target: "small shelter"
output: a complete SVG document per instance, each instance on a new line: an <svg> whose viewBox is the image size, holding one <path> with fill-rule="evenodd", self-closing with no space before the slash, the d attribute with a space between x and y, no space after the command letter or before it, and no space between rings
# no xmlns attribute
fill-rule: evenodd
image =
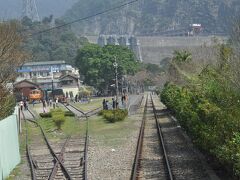
<svg viewBox="0 0 240 180"><path fill-rule="evenodd" d="M22 99L28 99L29 95L31 90L36 89L40 89L39 85L30 81L29 81L25 79L25 80L20 81L15 83L14 86L14 94L15 94L18 101Z"/></svg>

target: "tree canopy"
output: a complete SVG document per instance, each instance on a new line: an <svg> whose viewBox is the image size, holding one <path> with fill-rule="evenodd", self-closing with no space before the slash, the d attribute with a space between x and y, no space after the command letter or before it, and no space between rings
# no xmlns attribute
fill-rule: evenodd
<svg viewBox="0 0 240 180"><path fill-rule="evenodd" d="M79 50L76 59L76 65L80 72L80 74L84 76L84 82L89 85L93 86L99 90L108 90L109 86L114 83L115 73L115 68L112 66L115 61L115 56L118 66L118 79L121 79L123 75L132 75L138 70L139 66L138 62L135 59L134 53L126 47L112 45L108 45L103 47L93 44L88 44Z"/></svg>
<svg viewBox="0 0 240 180"><path fill-rule="evenodd" d="M21 47L22 43L22 38L17 32L19 28L19 24L17 22L11 21L9 22L4 22L0 23L0 120L12 114L13 111L16 104L13 96L8 87L8 83L12 83L15 79L17 74L16 72L16 68L21 65L22 65L27 56L27 54L23 51Z"/></svg>
<svg viewBox="0 0 240 180"><path fill-rule="evenodd" d="M74 65L74 58L76 57L77 51L87 41L84 37L79 38L73 33L70 27L66 27L58 29L42 34L37 34L32 36L25 41L24 47L32 56L32 61L50 61L63 60L70 64ZM25 33L35 33L49 28L53 26L58 26L64 24L64 20L56 19L53 22L53 16L43 18L42 22L33 22L27 17L22 18L22 25Z"/></svg>

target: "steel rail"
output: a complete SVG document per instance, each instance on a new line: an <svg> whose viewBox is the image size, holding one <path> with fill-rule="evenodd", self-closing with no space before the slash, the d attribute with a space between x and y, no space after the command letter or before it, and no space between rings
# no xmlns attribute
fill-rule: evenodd
<svg viewBox="0 0 240 180"><path fill-rule="evenodd" d="M48 148L50 151L52 155L56 160L57 161L58 161L61 167L63 172L65 175L67 179L72 180L70 173L68 171L64 165L60 160L52 148L49 142L48 141L48 140L43 129L40 124L36 121L34 120L26 119L28 121L36 124L40 129L46 143ZM28 110L30 113L34 118L35 119L35 117L33 113L29 110Z"/></svg>
<svg viewBox="0 0 240 180"><path fill-rule="evenodd" d="M72 180L71 176L67 169L66 169L64 165L60 160L52 148L49 142L48 141L44 131L43 130L43 129L39 123L35 121L30 120L31 122L36 123L39 127L41 131L45 141L52 155L59 163L63 171L63 172L65 175L67 179Z"/></svg>
<svg viewBox="0 0 240 180"><path fill-rule="evenodd" d="M158 123L156 109L154 104L152 95L151 94L151 99L153 110L156 123L157 128L158 130L158 134L160 139L161 145L164 155L164 159L167 167L168 175L169 179L172 180L174 179L172 173L172 172L169 161L165 145L162 131L160 124Z"/></svg>
<svg viewBox="0 0 240 180"><path fill-rule="evenodd" d="M89 131L88 132L89 128L89 123L87 114L75 107L69 104L72 107L76 110L81 113L85 116L87 125L86 126L86 133L85 137L84 150L84 158L83 156L84 160L83 158L84 166L83 170L84 176L83 174L83 179L86 180L88 179L87 174L87 168L88 158L88 154L89 138L89 133L88 135ZM68 110L75 114L71 109L64 104L63 104Z"/></svg>
<svg viewBox="0 0 240 180"><path fill-rule="evenodd" d="M50 174L49 179L50 180L54 179L57 173L58 168L60 164L59 161L56 161L56 162ZM65 142L63 146L59 155L58 156L59 159L62 163L63 161L63 157L65 150L67 144L71 137L68 137Z"/></svg>
<svg viewBox="0 0 240 180"><path fill-rule="evenodd" d="M94 112L94 113L88 116L89 117L93 116L94 115L97 114L99 111L102 110L102 107L99 107L89 111L90 111L86 112L87 115L91 113ZM94 112L95 111L95 112Z"/></svg>
<svg viewBox="0 0 240 180"><path fill-rule="evenodd" d="M86 117L86 114L82 111L79 109L75 107L70 104L66 105L63 103L62 104L63 106L71 112L75 114L75 115L77 114L73 112L68 106L70 106L85 116L83 117Z"/></svg>
<svg viewBox="0 0 240 180"><path fill-rule="evenodd" d="M136 152L135 156L132 170L131 174L131 178L129 179L133 180L137 179L138 175L139 166L140 164L140 160L142 152L143 139L144 135L144 131L146 118L147 104L148 98L148 94L146 100L146 101L144 109L144 114L143 119L141 125L140 131L139 133L137 145Z"/></svg>
<svg viewBox="0 0 240 180"><path fill-rule="evenodd" d="M87 119L86 124L87 122L86 133L85 139L84 150L84 180L87 180L87 170L88 156L88 149L89 141L89 137L88 133L90 132L88 132L89 126L89 122Z"/></svg>

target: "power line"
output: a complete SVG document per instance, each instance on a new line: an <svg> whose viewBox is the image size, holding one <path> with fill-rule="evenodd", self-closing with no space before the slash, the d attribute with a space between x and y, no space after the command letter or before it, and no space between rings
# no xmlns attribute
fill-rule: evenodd
<svg viewBox="0 0 240 180"><path fill-rule="evenodd" d="M138 1L139 0L135 0L128 2L112 8L99 12L92 15L91 15L78 19L75 20L61 25L57 26L47 29L34 33L33 33L29 36L32 36L44 33L51 31L55 29L57 29L73 24L77 22L83 21L94 17L97 16L108 13L108 12L118 9L122 8L126 6L134 3Z"/></svg>

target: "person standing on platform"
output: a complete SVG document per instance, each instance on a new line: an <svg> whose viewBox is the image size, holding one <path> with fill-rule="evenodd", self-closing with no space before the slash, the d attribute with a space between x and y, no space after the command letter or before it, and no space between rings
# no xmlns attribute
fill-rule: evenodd
<svg viewBox="0 0 240 180"><path fill-rule="evenodd" d="M103 106L103 110L105 110L106 105L106 101L107 100L103 99L102 106Z"/></svg>
<svg viewBox="0 0 240 180"><path fill-rule="evenodd" d="M28 110L28 107L27 102L28 101L24 100L24 109L27 110Z"/></svg>
<svg viewBox="0 0 240 180"><path fill-rule="evenodd" d="M20 110L22 111L24 106L24 102L22 101L21 100L19 104L20 106Z"/></svg>
<svg viewBox="0 0 240 180"><path fill-rule="evenodd" d="M59 100L57 96L56 101L56 107L58 107L58 102Z"/></svg>
<svg viewBox="0 0 240 180"><path fill-rule="evenodd" d="M43 108L43 113L47 112L46 111L46 101L44 100L42 100Z"/></svg>
<svg viewBox="0 0 240 180"><path fill-rule="evenodd" d="M116 107L116 102L114 98L112 98L112 108L115 109Z"/></svg>

